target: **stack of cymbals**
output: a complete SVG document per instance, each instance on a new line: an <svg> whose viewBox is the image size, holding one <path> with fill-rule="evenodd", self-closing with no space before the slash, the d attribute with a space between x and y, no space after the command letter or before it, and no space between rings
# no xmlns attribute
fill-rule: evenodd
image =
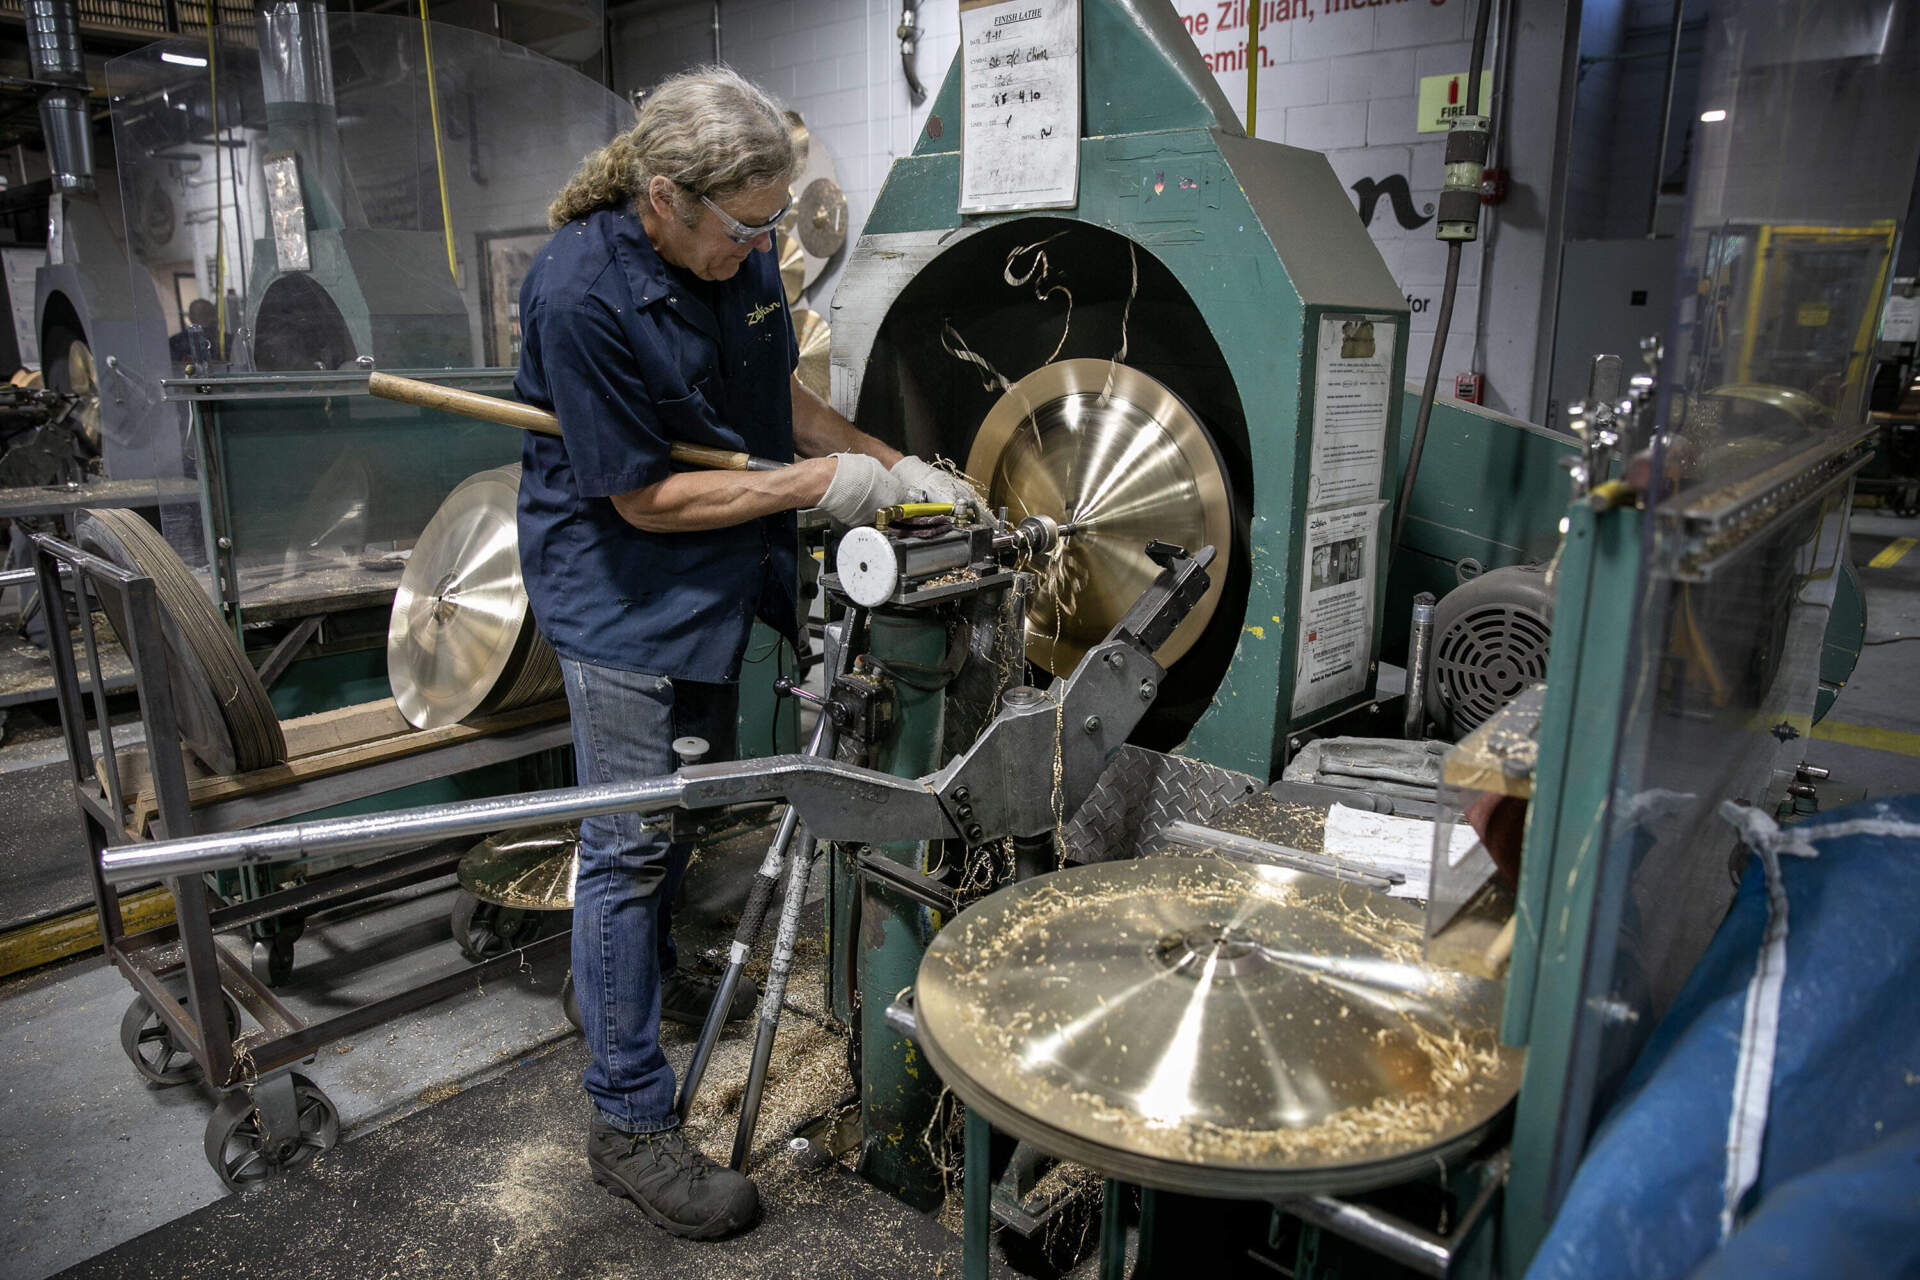
<svg viewBox="0 0 1920 1280"><path fill-rule="evenodd" d="M456 486L427 525L413 551L397 591L388 634L389 680L397 703L408 722L422 729L453 724L477 712L501 711L558 697L562 686L558 658L533 626L521 575L517 545L516 508L520 469L517 464L479 473Z"/></svg>
<svg viewBox="0 0 1920 1280"><path fill-rule="evenodd" d="M488 712L533 705L560 696L564 684L557 654L541 636L529 617L522 627L513 655L491 693L481 704L480 710Z"/></svg>
<svg viewBox="0 0 1920 1280"><path fill-rule="evenodd" d="M80 512L75 533L81 548L123 568L153 580L171 698L183 745L217 774L230 774L263 768L287 759L287 743L266 691L231 629L192 573L156 529L131 510L90 509ZM130 621L113 599L100 601L119 637L131 653Z"/></svg>

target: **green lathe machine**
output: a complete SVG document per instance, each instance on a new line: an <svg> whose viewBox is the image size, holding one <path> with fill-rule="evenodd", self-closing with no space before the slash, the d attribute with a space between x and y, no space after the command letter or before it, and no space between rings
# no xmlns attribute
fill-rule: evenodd
<svg viewBox="0 0 1920 1280"><path fill-rule="evenodd" d="M1789 395L1724 385L1725 353L1794 337L1765 300L1677 323L1641 373L1597 358L1590 399L1558 433L1446 399L1435 404L1408 510L1393 510L1415 416L1406 305L1324 156L1248 138L1165 0L1080 0L1077 33L1077 182L1063 198L973 213L991 182L969 173L967 39L910 154L896 163L849 258L833 307L831 385L835 406L914 453L951 457L987 487L984 504L893 510L828 540L826 677L798 694L819 706L813 749L624 783L147 845L103 857L107 880L383 849L496 829L504 821L788 802L762 877L787 879L776 978L822 845L831 1013L852 1030L860 1117L808 1137L912 1205L938 1205L961 1165L969 1277L987 1275L991 1228L1053 1257L1097 1243L1103 1278L1132 1274L1516 1275L1539 1247L1608 1093L1725 912L1735 833L1714 815L1730 796L1768 810L1814 798L1802 740L1849 668L1828 619L1851 589L1840 567L1851 478L1865 460L1854 369L1801 360ZM1739 220L1876 226L1882 201L1814 208L1846 182L1746 190ZM1684 258L1700 297L1728 284L1710 174ZM1717 69L1803 113L1771 69L1798 56L1754 41L1755 63ZM1404 693L1381 685L1385 664L1407 671ZM1811 396L1826 413L1773 413Z"/></svg>

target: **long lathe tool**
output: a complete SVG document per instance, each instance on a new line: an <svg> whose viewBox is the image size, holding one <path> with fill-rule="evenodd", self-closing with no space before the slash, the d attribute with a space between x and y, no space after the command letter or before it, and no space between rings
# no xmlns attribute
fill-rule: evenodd
<svg viewBox="0 0 1920 1280"><path fill-rule="evenodd" d="M383 853L459 836L487 836L503 829L627 812L645 815L673 810L730 807L777 799L793 806L815 839L848 842L964 838L976 843L1052 830L1057 812L1075 812L1156 696L1166 671L1152 657L1208 589L1214 550L1210 545L1189 558L1177 548L1162 548L1163 572L1067 679L1026 697L1004 697L999 712L971 747L934 774L912 780L830 759L797 754L687 766L668 776L522 793L515 795L113 846L97 858L102 878L111 885L338 855ZM1058 760L1052 780L1033 762ZM1084 732L1060 734L1061 724L1081 725ZM970 807L963 827L956 807Z"/></svg>
<svg viewBox="0 0 1920 1280"><path fill-rule="evenodd" d="M369 375L368 389L375 396L420 407L453 413L558 438L562 433L557 416L534 406L463 389L376 371ZM701 468L746 471L774 471L787 464L741 452L674 441L670 446L670 456L676 461Z"/></svg>

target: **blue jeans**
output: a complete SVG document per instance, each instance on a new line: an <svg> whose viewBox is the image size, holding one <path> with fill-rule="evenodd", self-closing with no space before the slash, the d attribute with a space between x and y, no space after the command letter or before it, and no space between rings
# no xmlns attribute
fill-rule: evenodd
<svg viewBox="0 0 1920 1280"><path fill-rule="evenodd" d="M692 846L670 843L663 815L643 825L640 815L627 813L583 820L573 916L572 963L575 993L592 1062L581 1077L586 1091L613 1126L636 1134L673 1128L674 1075L658 1045L661 981L675 966L670 909ZM571 717L577 772L581 784L636 780L671 773L676 766L670 744L678 736L697 735L711 743L708 761L733 758L738 686L675 680L561 658Z"/></svg>

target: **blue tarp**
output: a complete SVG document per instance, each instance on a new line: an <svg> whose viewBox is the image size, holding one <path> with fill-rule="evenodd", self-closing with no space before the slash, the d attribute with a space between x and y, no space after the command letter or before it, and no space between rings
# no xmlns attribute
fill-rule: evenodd
<svg viewBox="0 0 1920 1280"><path fill-rule="evenodd" d="M1920 1276L1920 840L1868 833L1818 839L1820 828L1872 818L1920 827L1920 795L1869 802L1809 818L1793 830L1814 839L1820 856L1782 858L1790 920L1778 1044L1759 1181L1743 1203L1743 1216L1722 1248L1720 1219L1733 1081L1747 996L1767 919L1767 893L1760 859L1752 859L1730 913L1684 988L1649 1040L1598 1130L1550 1233L1528 1273L1530 1280L1701 1278Z"/></svg>

